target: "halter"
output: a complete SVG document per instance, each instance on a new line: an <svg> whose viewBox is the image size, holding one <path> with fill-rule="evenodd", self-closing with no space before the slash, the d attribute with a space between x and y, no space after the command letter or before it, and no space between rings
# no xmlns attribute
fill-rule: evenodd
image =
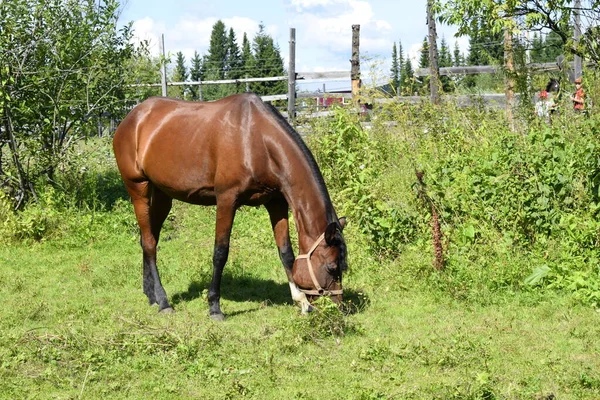
<svg viewBox="0 0 600 400"><path fill-rule="evenodd" d="M310 290L298 288L301 292L310 295L319 295L323 296L342 295L343 293L343 289L333 290L324 290L319 284L314 273L313 267L310 258L315 250L324 239L324 233L319 236L319 237L314 243L308 252L309 253L298 255L295 259L306 259L307 261L309 273L315 287L315 290Z"/></svg>

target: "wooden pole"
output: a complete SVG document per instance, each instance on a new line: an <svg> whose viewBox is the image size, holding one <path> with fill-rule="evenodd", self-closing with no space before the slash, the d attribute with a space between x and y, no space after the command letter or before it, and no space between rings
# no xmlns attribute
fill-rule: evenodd
<svg viewBox="0 0 600 400"><path fill-rule="evenodd" d="M575 0L574 7L574 42L576 48L579 43L581 35L581 1L579 0ZM579 55L575 54L574 59L574 79L581 77L582 73L582 60Z"/></svg>
<svg viewBox="0 0 600 400"><path fill-rule="evenodd" d="M430 68L431 72L429 81L431 100L432 104L438 104L439 102L440 82L438 64L437 39L436 26L432 8L433 8L433 0L427 0L427 16L428 34L429 48Z"/></svg>
<svg viewBox="0 0 600 400"><path fill-rule="evenodd" d="M360 29L360 25L352 25L352 48L351 69L352 95L354 103L357 103L360 92L361 85L360 70L360 56L359 49Z"/></svg>
<svg viewBox="0 0 600 400"><path fill-rule="evenodd" d="M295 28L290 28L289 53L288 83L288 119L292 124L295 119L296 115L295 100L296 102L296 83L295 60Z"/></svg>
<svg viewBox="0 0 600 400"><path fill-rule="evenodd" d="M163 97L167 97L167 84L166 61L165 53L164 38L164 34L161 34L160 47L159 51L162 58L161 61L161 79L162 95Z"/></svg>
<svg viewBox="0 0 600 400"><path fill-rule="evenodd" d="M514 96L514 86L515 88L514 75L513 50L512 39L512 30L510 22L504 29L504 52L505 74L505 84L506 114L510 129L514 131L514 118L513 114Z"/></svg>

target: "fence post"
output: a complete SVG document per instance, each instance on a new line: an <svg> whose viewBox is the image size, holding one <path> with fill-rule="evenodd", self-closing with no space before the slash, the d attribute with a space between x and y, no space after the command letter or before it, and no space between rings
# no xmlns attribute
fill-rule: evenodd
<svg viewBox="0 0 600 400"><path fill-rule="evenodd" d="M295 28L290 28L289 53L288 83L288 119L292 124L294 121L296 116L295 112L296 88L295 55Z"/></svg>
<svg viewBox="0 0 600 400"><path fill-rule="evenodd" d="M581 36L581 0L575 0L574 9L574 41L576 47L579 44ZM582 61L581 57L577 54L575 54L574 59L574 79L580 78L582 74Z"/></svg>
<svg viewBox="0 0 600 400"><path fill-rule="evenodd" d="M352 48L351 69L352 93L353 102L357 103L361 85L360 72L360 60L359 49L360 29L360 25L352 25Z"/></svg>
<svg viewBox="0 0 600 400"><path fill-rule="evenodd" d="M433 104L438 104L439 100L440 82L438 66L437 37L436 24L433 12L433 0L427 0L427 17L428 33L429 47L430 69L430 77L429 81L431 100Z"/></svg>
<svg viewBox="0 0 600 400"><path fill-rule="evenodd" d="M160 50L159 48L161 59L161 79L162 95L163 97L167 97L167 83L166 78L167 80L166 65L165 49L164 42L164 34L161 34L161 39L159 43L160 45Z"/></svg>

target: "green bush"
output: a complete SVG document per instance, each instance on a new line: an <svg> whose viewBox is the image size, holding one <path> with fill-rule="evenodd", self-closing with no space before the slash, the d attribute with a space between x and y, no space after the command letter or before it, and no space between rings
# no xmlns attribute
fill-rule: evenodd
<svg viewBox="0 0 600 400"><path fill-rule="evenodd" d="M509 130L501 111L478 106L460 109L451 103L441 106L389 103L373 114L368 132L349 109L335 108L333 118L316 124L310 143L337 205L367 238L370 251L378 256L397 257L406 246L415 246L433 257L431 225L431 205L438 211L444 237L445 279L436 281L459 297L470 296L480 299L483 292L544 287L572 291L577 299L590 304L600 304L598 257L594 254L599 243L600 222L598 218L600 177L599 118L593 114L586 118L566 113L548 125L532 119L516 132ZM422 174L422 184L416 176L416 172Z"/></svg>

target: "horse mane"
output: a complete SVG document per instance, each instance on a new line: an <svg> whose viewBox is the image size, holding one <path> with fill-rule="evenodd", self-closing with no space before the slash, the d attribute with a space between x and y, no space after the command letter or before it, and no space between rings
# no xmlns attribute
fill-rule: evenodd
<svg viewBox="0 0 600 400"><path fill-rule="evenodd" d="M288 122L278 110L270 103L263 102L267 109L277 122L287 133L293 140L301 150L305 158L309 165L318 187L321 195L325 201L326 212L328 223L334 222L338 224L338 221L334 211L331 199L325 184L323 176L312 153L304 141L298 133Z"/></svg>

